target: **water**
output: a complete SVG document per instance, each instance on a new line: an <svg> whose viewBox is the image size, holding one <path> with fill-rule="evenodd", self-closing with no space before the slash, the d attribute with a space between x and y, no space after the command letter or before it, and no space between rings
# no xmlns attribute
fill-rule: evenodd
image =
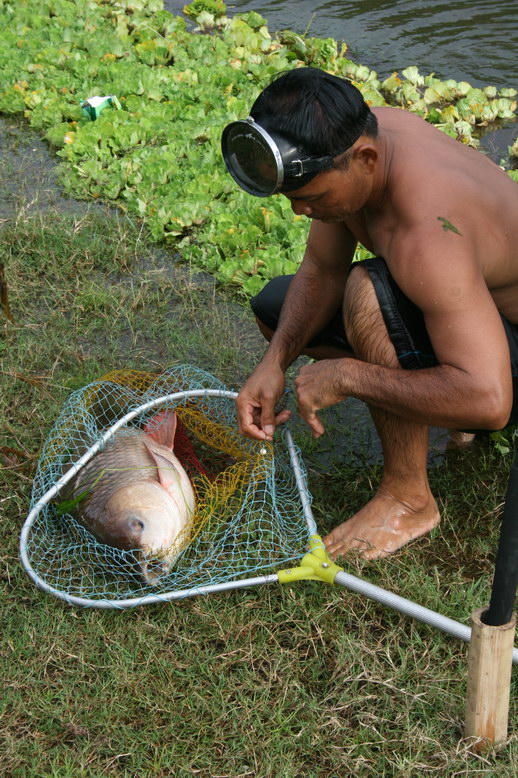
<svg viewBox="0 0 518 778"><path fill-rule="evenodd" d="M331 37L347 43L350 57L376 71L381 79L410 65L416 65L423 75L434 73L441 79L451 78L480 87L488 85L518 88L518 58L514 55L518 48L518 0L459 0L454 4L445 0L275 0L235 0L227 5L229 13L256 10L267 19L270 31L288 29L318 37ZM518 126L514 123L509 127L491 132L484 138L482 145L497 163L507 157L507 149L518 135ZM165 8L180 15L184 0L165 0Z"/></svg>
<svg viewBox="0 0 518 778"><path fill-rule="evenodd" d="M469 81L475 86L495 85L499 87L518 87L518 59L515 55L518 45L518 0L458 0L453 4L447 0L330 0L246 0L236 0L226 5L230 13L254 10L266 17L270 31L287 28L303 34L309 27L309 34L318 37L329 37L346 41L352 58L377 71L381 77L415 64L424 74L435 72L438 77ZM177 0L165 0L165 8L179 14L184 3Z"/></svg>

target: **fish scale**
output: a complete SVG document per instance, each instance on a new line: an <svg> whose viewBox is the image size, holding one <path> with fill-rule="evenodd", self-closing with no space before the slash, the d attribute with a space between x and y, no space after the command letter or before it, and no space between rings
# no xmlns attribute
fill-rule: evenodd
<svg viewBox="0 0 518 778"><path fill-rule="evenodd" d="M103 509L106 502L115 491L138 480L157 480L157 468L144 445L144 439L150 439L143 432L126 433L108 442L105 448L96 455L80 472L72 483L72 487L67 493L65 497L75 499L82 493L86 492L86 497L78 505L77 514L88 515L95 519L99 519L99 514Z"/></svg>

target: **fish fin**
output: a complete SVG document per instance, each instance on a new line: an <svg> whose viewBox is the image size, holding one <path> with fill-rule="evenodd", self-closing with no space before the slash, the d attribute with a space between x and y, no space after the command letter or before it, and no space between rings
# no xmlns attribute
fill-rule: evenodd
<svg viewBox="0 0 518 778"><path fill-rule="evenodd" d="M145 447L155 463L157 468L157 474L159 482L166 489L171 486L182 486L181 476L178 470L172 461L155 450L145 440L144 442Z"/></svg>
<svg viewBox="0 0 518 778"><path fill-rule="evenodd" d="M144 432L154 440L172 451L174 447L174 440L176 432L177 422L177 415L175 411L169 410L164 410L152 417L147 423L144 428Z"/></svg>

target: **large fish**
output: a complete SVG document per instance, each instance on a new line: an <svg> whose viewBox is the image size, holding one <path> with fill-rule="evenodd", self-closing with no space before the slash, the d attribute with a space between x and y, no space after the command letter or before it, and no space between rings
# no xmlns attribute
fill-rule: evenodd
<svg viewBox="0 0 518 778"><path fill-rule="evenodd" d="M141 431L128 427L118 432L79 472L61 496L67 499L60 505L75 516L99 541L120 549L138 551L141 572L147 582L153 583L170 570L179 552L179 547L187 538L195 504L194 492L187 474L173 451L177 417L175 411L164 411L157 416Z"/></svg>

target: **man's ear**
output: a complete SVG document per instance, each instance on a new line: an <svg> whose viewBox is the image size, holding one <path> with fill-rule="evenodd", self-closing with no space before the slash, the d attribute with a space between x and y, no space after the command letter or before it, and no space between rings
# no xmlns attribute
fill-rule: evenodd
<svg viewBox="0 0 518 778"><path fill-rule="evenodd" d="M362 164L365 169L365 172L369 174L373 174L379 157L378 151L373 144L369 142L359 144L353 151L353 154L356 160Z"/></svg>

